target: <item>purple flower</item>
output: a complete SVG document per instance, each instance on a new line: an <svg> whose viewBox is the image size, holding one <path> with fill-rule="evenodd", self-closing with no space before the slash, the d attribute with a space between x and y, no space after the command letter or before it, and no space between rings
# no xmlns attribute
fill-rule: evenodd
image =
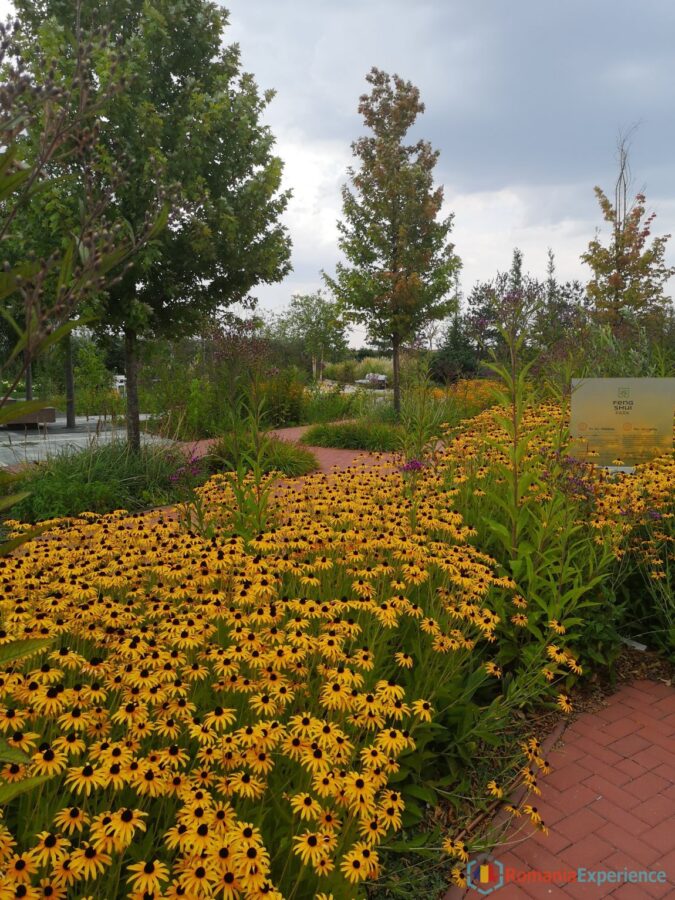
<svg viewBox="0 0 675 900"><path fill-rule="evenodd" d="M406 472L419 471L424 467L424 463L417 459L412 459L407 462L401 467L401 471Z"/></svg>

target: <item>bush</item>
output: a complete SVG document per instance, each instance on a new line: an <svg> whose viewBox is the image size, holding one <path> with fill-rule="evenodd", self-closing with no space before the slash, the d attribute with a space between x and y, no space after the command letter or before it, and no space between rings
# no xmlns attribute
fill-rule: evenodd
<svg viewBox="0 0 675 900"><path fill-rule="evenodd" d="M378 357L368 356L358 361L353 359L338 363L325 365L324 372L325 378L342 383L352 383L363 378L369 373L384 374L390 381L393 375L392 361L387 357Z"/></svg>
<svg viewBox="0 0 675 900"><path fill-rule="evenodd" d="M290 477L302 476L317 470L318 464L315 456L304 447L272 437L266 437L263 452L263 471L267 472L278 471ZM207 458L207 463L212 472L234 471L242 457L242 450L251 452L252 444L245 441L242 448L241 438L229 433L220 438L210 451Z"/></svg>
<svg viewBox="0 0 675 900"><path fill-rule="evenodd" d="M292 367L274 374L259 386L259 395L263 405L265 422L270 427L278 427L298 425L302 420L304 397L304 386L297 370Z"/></svg>
<svg viewBox="0 0 675 900"><path fill-rule="evenodd" d="M303 398L302 411L302 422L307 424L329 422L354 416L358 413L359 399L356 394L344 394L339 387L334 387L324 391L318 386L305 390Z"/></svg>
<svg viewBox="0 0 675 900"><path fill-rule="evenodd" d="M103 513L122 508L134 510L165 504L177 499L180 486L176 473L183 473L185 462L184 454L174 448L159 446L144 446L139 454L130 453L126 442L113 441L108 444L97 444L81 451L68 449L35 466L13 486L13 490L28 491L29 495L12 507L12 517L27 522L37 522L57 517L76 516L86 511Z"/></svg>
<svg viewBox="0 0 675 900"><path fill-rule="evenodd" d="M401 431L397 426L362 420L355 422L324 424L318 424L310 427L301 439L302 443L312 446L328 447L343 449L362 450L374 452L383 451L394 451L399 447Z"/></svg>

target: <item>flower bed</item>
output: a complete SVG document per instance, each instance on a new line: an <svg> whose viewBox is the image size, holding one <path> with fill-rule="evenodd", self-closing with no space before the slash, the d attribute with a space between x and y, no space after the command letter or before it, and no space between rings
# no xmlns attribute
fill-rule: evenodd
<svg viewBox="0 0 675 900"><path fill-rule="evenodd" d="M0 724L7 744L2 773L5 811L0 840L3 891L25 884L36 898L38 881L53 887L52 896L143 897L354 897L382 874L382 848L395 845L401 828L413 828L436 803L456 795L467 816L520 783L536 795L538 774L547 768L536 739L514 744L514 716L538 703L570 708L570 687L582 672L580 641L605 617L608 560L629 553L642 526L670 522L668 483L674 465L668 458L615 481L555 458L555 409L532 410L527 465L541 474L529 480L524 507L538 510L543 544L529 552L547 553L562 521L575 530L585 514L583 553L543 586L523 563L517 580L504 559L492 510L499 507L504 450L499 411L489 410L415 471L354 467L332 481L315 474L271 497L272 524L246 539L233 532L235 498L227 475L214 476L199 492L211 520L201 536L168 519L122 512L60 521L2 564L4 644L16 638L48 638L52 645L1 676ZM440 828L430 828L416 841L428 853L463 859L468 848ZM504 747L500 771L482 771L480 759ZM591 545L598 546L598 581L585 582ZM538 828L545 828L528 796L518 808ZM551 506L565 481L564 513ZM622 505L637 498L628 517Z"/></svg>

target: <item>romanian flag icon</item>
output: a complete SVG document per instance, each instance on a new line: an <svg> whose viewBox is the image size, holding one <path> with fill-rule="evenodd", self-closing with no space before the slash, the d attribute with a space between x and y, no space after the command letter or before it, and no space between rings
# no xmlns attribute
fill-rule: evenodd
<svg viewBox="0 0 675 900"><path fill-rule="evenodd" d="M479 870L476 874L478 875L477 882L482 885L490 884L499 880L500 875L493 863L488 863L479 865Z"/></svg>
<svg viewBox="0 0 675 900"><path fill-rule="evenodd" d="M484 863L480 868L477 879L479 884L492 884L493 881L499 881L499 873L496 866L491 863Z"/></svg>
<svg viewBox="0 0 675 900"><path fill-rule="evenodd" d="M467 865L467 883L469 888L484 896L500 889L504 884L504 879L503 874L504 868L502 862L496 861L485 855L478 859L470 861Z"/></svg>

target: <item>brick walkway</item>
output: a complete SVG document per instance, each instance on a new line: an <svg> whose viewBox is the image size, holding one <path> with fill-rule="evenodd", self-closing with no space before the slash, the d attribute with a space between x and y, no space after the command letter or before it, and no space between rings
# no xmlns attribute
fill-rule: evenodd
<svg viewBox="0 0 675 900"><path fill-rule="evenodd" d="M531 799L549 828L549 836L527 831L506 838L507 844L494 854L506 866L520 870L635 869L665 870L667 884L606 884L602 886L578 882L560 886L542 883L508 884L488 895L503 900L538 898L620 898L624 900L646 900L650 898L675 898L675 688L658 682L640 681L622 687L609 698L605 709L580 715L564 732L559 747L548 754L552 774L541 780L542 796ZM482 895L474 890L450 890L445 899L459 897L476 898Z"/></svg>
<svg viewBox="0 0 675 900"><path fill-rule="evenodd" d="M389 457L389 454L370 454L363 451L306 446L316 457L319 467L318 471L329 474L334 467L343 469L357 462L368 465L372 465ZM298 426L294 427L282 428L270 432L270 434L283 440L291 442L297 442L310 426ZM187 452L199 457L204 456L216 439L207 439L194 442L187 442L183 445Z"/></svg>

